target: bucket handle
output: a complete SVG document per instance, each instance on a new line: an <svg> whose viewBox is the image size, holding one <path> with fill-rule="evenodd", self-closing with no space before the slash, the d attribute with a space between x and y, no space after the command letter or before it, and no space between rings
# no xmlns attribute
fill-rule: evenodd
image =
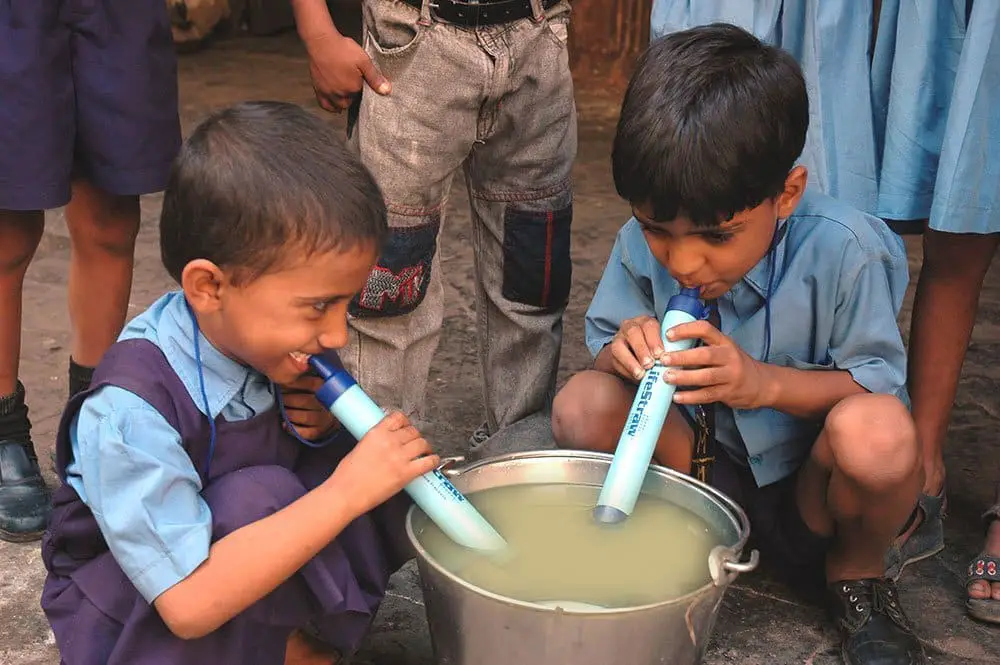
<svg viewBox="0 0 1000 665"><path fill-rule="evenodd" d="M438 471L447 478L453 478L461 474L463 469L455 467L463 464L466 460L465 456L458 455L441 458L441 462L437 468Z"/></svg>
<svg viewBox="0 0 1000 665"><path fill-rule="evenodd" d="M741 562L729 560L723 561L723 566L727 571L738 574L748 573L754 571L757 567L759 563L759 551L755 549L751 551L749 561L745 562Z"/></svg>
<svg viewBox="0 0 1000 665"><path fill-rule="evenodd" d="M709 568L713 581L717 587L727 586L733 582L739 574L751 572L756 569L759 563L759 553L757 549L751 550L749 560L745 562L739 561L732 549L722 546L717 546L709 553Z"/></svg>

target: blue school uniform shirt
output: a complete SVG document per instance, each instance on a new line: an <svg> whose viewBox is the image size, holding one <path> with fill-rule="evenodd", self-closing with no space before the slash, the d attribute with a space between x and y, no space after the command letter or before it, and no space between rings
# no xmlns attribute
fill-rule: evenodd
<svg viewBox="0 0 1000 665"><path fill-rule="evenodd" d="M897 319L909 278L905 249L901 240L880 220L815 191L807 190L794 214L778 229L779 239L774 248L718 301L722 331L754 359L762 359L766 343L766 297L770 302L770 363L805 370L847 370L856 382L870 392L893 394L908 403L905 385L905 353ZM595 357L627 319L646 314L661 319L670 297L679 291L679 285L650 252L639 223L633 218L622 227L586 315L586 343ZM716 413L716 438L732 458L749 466L758 485L763 487L793 474L808 455L823 423L801 419L772 409L731 409L719 404Z"/></svg>
<svg viewBox="0 0 1000 665"><path fill-rule="evenodd" d="M72 459L66 468L67 481L93 513L118 564L148 603L192 573L207 558L211 543L212 521L210 510L200 493L203 488L198 474L182 444L180 435L148 402L119 387L105 386L86 399L70 428ZM128 324L119 339L145 338L158 346L202 413L205 409L194 351L194 326L181 292L172 292L158 299L149 309ZM199 332L200 353L210 418L220 415L227 421L242 421L276 406L272 385L263 375L223 355Z"/></svg>

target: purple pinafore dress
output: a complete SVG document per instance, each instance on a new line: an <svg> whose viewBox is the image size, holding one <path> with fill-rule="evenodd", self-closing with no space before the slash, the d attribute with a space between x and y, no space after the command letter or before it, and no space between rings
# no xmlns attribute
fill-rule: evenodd
<svg viewBox="0 0 1000 665"><path fill-rule="evenodd" d="M409 500L403 493L351 523L333 542L277 589L206 637L185 641L173 635L152 606L138 592L114 559L90 510L68 484L55 491L52 521L43 541L42 556L48 573L41 601L65 665L268 664L283 664L286 642L293 628L307 628L344 654L355 650L368 630L386 590L389 576L411 555L402 524ZM132 392L157 409L182 438L183 444L203 481L202 495L213 513L213 542L236 530L280 510L323 482L355 443L346 433L324 448L307 448L283 430L278 408L239 422L215 421L215 446L211 447L211 427L158 347L146 340L126 340L113 345L95 373L90 390L71 399L63 415L57 439L57 469L63 481L71 452L69 427L87 395L103 386L114 385Z"/></svg>

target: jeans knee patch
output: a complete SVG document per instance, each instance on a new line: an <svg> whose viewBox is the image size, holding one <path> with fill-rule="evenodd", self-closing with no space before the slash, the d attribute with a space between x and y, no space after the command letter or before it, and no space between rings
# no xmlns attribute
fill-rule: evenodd
<svg viewBox="0 0 1000 665"><path fill-rule="evenodd" d="M516 203L508 206L505 212L503 240L503 272L502 295L509 300L527 305L546 308L559 308L567 304L570 291L572 272L570 247L572 212L572 203L557 209L540 211L519 209Z"/></svg>
<svg viewBox="0 0 1000 665"><path fill-rule="evenodd" d="M367 318L402 315L412 312L425 298L430 281L432 262L435 253L440 220L439 213L425 219L424 223L414 226L405 226L392 228L383 250L362 291L351 303L350 311L352 315Z"/></svg>

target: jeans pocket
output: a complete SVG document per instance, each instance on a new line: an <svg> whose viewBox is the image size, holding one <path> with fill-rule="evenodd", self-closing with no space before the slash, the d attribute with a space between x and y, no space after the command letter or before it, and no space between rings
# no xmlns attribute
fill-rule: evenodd
<svg viewBox="0 0 1000 665"><path fill-rule="evenodd" d="M568 14L563 14L558 16L546 19L545 24L545 30L549 37L554 41L556 45L562 48L566 48L568 43L570 18Z"/></svg>
<svg viewBox="0 0 1000 665"><path fill-rule="evenodd" d="M425 26L419 23L420 11L409 5L401 2L366 2L364 7L365 17L365 45L380 58L400 57L413 49L419 42L425 31Z"/></svg>

